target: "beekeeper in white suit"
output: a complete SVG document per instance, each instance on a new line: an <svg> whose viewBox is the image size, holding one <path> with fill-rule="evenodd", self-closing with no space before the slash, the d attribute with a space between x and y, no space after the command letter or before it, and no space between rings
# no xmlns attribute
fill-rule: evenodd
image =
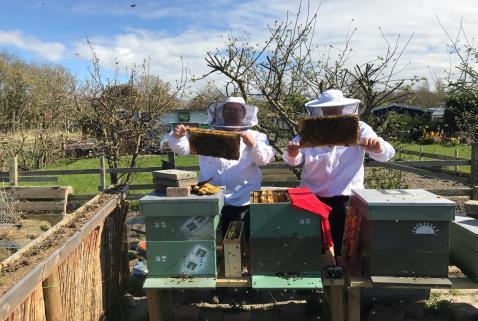
<svg viewBox="0 0 478 321"><path fill-rule="evenodd" d="M283 158L286 163L293 166L303 165L300 186L309 188L323 202L332 207L329 218L336 255L340 255L345 222L347 202L353 188L364 188L364 160L366 151L372 159L383 162L390 160L395 154L394 148L387 142L380 138L368 124L359 120L360 136L360 145L350 146L329 146L306 148L300 148L300 136L292 138L283 154ZM309 116L323 116L357 114L360 100L345 98L340 90L331 89L323 92L317 100L308 101L305 106Z"/></svg>
<svg viewBox="0 0 478 321"><path fill-rule="evenodd" d="M223 237L231 220L244 220L246 236L248 238L250 229L249 210L250 193L255 190L260 190L261 184L261 173L259 166L267 164L273 160L274 156L273 148L269 144L266 135L249 128L258 124L257 114L258 110L256 106L246 104L242 97L229 97L225 101L213 103L208 106L208 122L215 129L241 132L240 155L239 161L199 155L200 180L212 179L209 183L226 187L225 204L222 213L222 231ZM170 148L177 154L186 155L190 153L186 127L182 124L175 127L173 131L167 137Z"/></svg>

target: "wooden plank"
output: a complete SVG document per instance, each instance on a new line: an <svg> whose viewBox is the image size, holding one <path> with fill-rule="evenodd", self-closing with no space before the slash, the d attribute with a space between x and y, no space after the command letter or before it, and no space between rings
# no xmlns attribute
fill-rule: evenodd
<svg viewBox="0 0 478 321"><path fill-rule="evenodd" d="M360 297L361 293L361 289L357 287L353 288L349 288L347 292L347 320L350 321L360 321L361 307L361 299Z"/></svg>
<svg viewBox="0 0 478 321"><path fill-rule="evenodd" d="M161 167L146 167L142 168L107 168L106 171L108 173L138 173L151 172L164 169ZM198 169L199 171L199 168L200 167L196 166Z"/></svg>
<svg viewBox="0 0 478 321"><path fill-rule="evenodd" d="M348 284L350 288L357 287L364 287L369 288L373 287L373 283L371 281L369 277L359 276L347 276Z"/></svg>
<svg viewBox="0 0 478 321"><path fill-rule="evenodd" d="M45 312L46 320L51 321L62 321L63 317L61 297L60 288L60 279L58 270L57 266L54 271L43 281L43 292L45 308Z"/></svg>
<svg viewBox="0 0 478 321"><path fill-rule="evenodd" d="M32 291L36 287L42 282L43 278L43 264L40 264L37 266L25 276L21 279L6 293L0 298L0 320L4 320L27 298L31 295Z"/></svg>
<svg viewBox="0 0 478 321"><path fill-rule="evenodd" d="M472 192L472 189L470 188L462 188L458 189L427 189L427 191L428 191L435 194L443 196L470 196Z"/></svg>
<svg viewBox="0 0 478 321"><path fill-rule="evenodd" d="M100 186L99 190L102 191L104 191L106 186L106 171L105 162L105 158L106 157L102 156L100 158L100 174L99 178Z"/></svg>
<svg viewBox="0 0 478 321"><path fill-rule="evenodd" d="M242 275L242 250L244 242L244 222L238 221L231 221L229 225L225 236L223 241L224 249L224 274L226 278L240 278Z"/></svg>
<svg viewBox="0 0 478 321"><path fill-rule="evenodd" d="M471 166L471 177L472 175L471 182L471 187L474 189L472 194L471 199L477 200L478 198L478 188L476 188L478 185L478 143L473 143L472 145Z"/></svg>
<svg viewBox="0 0 478 321"><path fill-rule="evenodd" d="M146 289L147 296L147 300L149 316L149 321L174 321L174 316L172 308L173 304L172 303L171 292L166 290Z"/></svg>
<svg viewBox="0 0 478 321"><path fill-rule="evenodd" d="M433 167L459 166L469 166L472 162L469 160L434 160L432 161L399 161L387 162L390 163L400 165L426 168ZM367 162L368 167L381 167L384 162L372 161Z"/></svg>
<svg viewBox="0 0 478 321"><path fill-rule="evenodd" d="M344 294L344 287L334 286L325 288L325 292L328 300L330 312L330 319L333 321L344 321L345 316L344 309L344 302L343 298Z"/></svg>
<svg viewBox="0 0 478 321"><path fill-rule="evenodd" d="M74 175L95 174L99 174L100 170L98 168L94 169L86 169L64 170L45 170L27 171L23 171L19 172L20 176L39 176L60 175Z"/></svg>
<svg viewBox="0 0 478 321"><path fill-rule="evenodd" d="M14 186L18 185L18 166L17 157L13 157L10 161L9 168L9 180L10 184L14 185Z"/></svg>
<svg viewBox="0 0 478 321"><path fill-rule="evenodd" d="M36 199L57 199L64 200L67 195L73 192L73 188L69 186L65 187L5 187L5 192L10 196L17 200Z"/></svg>
<svg viewBox="0 0 478 321"><path fill-rule="evenodd" d="M20 181L18 182L59 182L59 177L55 176L20 176L18 180Z"/></svg>
<svg viewBox="0 0 478 321"><path fill-rule="evenodd" d="M64 199L61 201L33 201L35 202L27 201L19 202L14 204L15 208L22 212L64 212L66 203Z"/></svg>
<svg viewBox="0 0 478 321"><path fill-rule="evenodd" d="M374 286L387 287L392 287L421 288L450 288L452 285L451 281L447 278L434 278L412 277L404 277L382 276L371 276L370 278Z"/></svg>
<svg viewBox="0 0 478 321"><path fill-rule="evenodd" d="M252 283L251 278L249 277L243 277L239 278L217 278L216 283L216 287L251 287Z"/></svg>
<svg viewBox="0 0 478 321"><path fill-rule="evenodd" d="M397 152L409 155L419 156L427 158L437 159L448 160L453 160L456 159L452 156L448 156L430 153L416 151L401 149L397 149ZM467 159L461 158L459 159L461 160L465 160Z"/></svg>

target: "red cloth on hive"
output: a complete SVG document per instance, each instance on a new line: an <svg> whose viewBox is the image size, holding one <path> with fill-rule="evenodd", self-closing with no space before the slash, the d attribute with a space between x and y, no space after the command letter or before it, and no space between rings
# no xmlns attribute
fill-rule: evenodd
<svg viewBox="0 0 478 321"><path fill-rule="evenodd" d="M322 203L306 186L301 188L289 188L288 191L292 206L296 208L302 209L313 213L321 216L322 238L322 244L324 249L329 249L327 248L333 247L333 241L330 228L329 219L328 221L329 214L332 208L326 204Z"/></svg>

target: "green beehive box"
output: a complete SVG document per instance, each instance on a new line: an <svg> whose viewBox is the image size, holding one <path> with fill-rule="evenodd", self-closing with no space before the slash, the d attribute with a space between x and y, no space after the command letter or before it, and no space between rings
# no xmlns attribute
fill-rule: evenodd
<svg viewBox="0 0 478 321"><path fill-rule="evenodd" d="M303 238L291 237L269 238L259 238L251 239L250 246L251 267L253 275L294 275L298 276L303 275L320 275L322 267L321 256L322 256L321 243L321 236L317 237L307 237Z"/></svg>
<svg viewBox="0 0 478 321"><path fill-rule="evenodd" d="M150 194L143 197L139 200L141 214L148 217L168 216L166 217L177 216L187 216L191 217L200 216L212 216L220 214L224 203L224 193L221 188L221 191L213 195L205 195L203 196L193 195L182 197L167 197L163 195Z"/></svg>
<svg viewBox="0 0 478 321"><path fill-rule="evenodd" d="M450 229L450 256L452 263L456 265L469 277L475 280L478 280L478 220L468 216L456 216L454 221L451 222Z"/></svg>
<svg viewBox="0 0 478 321"><path fill-rule="evenodd" d="M265 203L250 203L250 218L251 222L250 226L251 234L250 238L292 237L321 237L321 217L307 211L294 208L288 200L287 202Z"/></svg>
<svg viewBox="0 0 478 321"><path fill-rule="evenodd" d="M146 217L146 237L148 241L171 241L194 240L215 240L216 230L219 223L219 215L213 216L170 216Z"/></svg>
<svg viewBox="0 0 478 321"><path fill-rule="evenodd" d="M148 276L167 277L187 277L191 276L198 277L216 277L216 242L213 240L201 241L167 241L147 242L147 254Z"/></svg>
<svg viewBox="0 0 478 321"><path fill-rule="evenodd" d="M449 251L449 223L454 217L455 203L426 191L418 189L398 190L359 189L353 190L350 202L351 210L350 215L359 215L360 227L357 231L359 242L357 249L359 259L355 262L361 265L361 269L366 275L375 276L414 277L428 277L443 278L448 276ZM346 231L355 229L346 227ZM344 240L350 236L344 235Z"/></svg>

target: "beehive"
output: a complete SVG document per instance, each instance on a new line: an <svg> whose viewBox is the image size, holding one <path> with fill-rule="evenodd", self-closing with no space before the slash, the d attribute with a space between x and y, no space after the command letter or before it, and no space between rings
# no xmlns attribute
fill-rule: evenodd
<svg viewBox="0 0 478 321"><path fill-rule="evenodd" d="M147 254L149 277L180 277L203 276L216 277L216 231L224 201L224 194L222 189L214 195L201 196L193 195L185 197L168 197L151 194L139 200L141 213L146 217L146 223Z"/></svg>
<svg viewBox="0 0 478 321"><path fill-rule="evenodd" d="M250 245L251 251L251 263L253 276L308 276L319 276L321 271L321 219L318 215L292 207L286 190L273 190L252 192L250 205L251 227Z"/></svg>
<svg viewBox="0 0 478 321"><path fill-rule="evenodd" d="M478 280L478 220L468 216L456 216L454 221L451 222L450 229L450 256L452 263L456 265L469 277L475 280Z"/></svg>
<svg viewBox="0 0 478 321"><path fill-rule="evenodd" d="M349 214L347 218L343 246L343 251L346 259L355 256L350 269L355 271L358 263L364 274L372 276L417 277L428 277L443 278L448 276L449 251L449 223L454 217L455 203L423 190L415 189L399 190L359 189L352 191ZM350 253L352 240L357 240L357 245L351 249L357 253Z"/></svg>

